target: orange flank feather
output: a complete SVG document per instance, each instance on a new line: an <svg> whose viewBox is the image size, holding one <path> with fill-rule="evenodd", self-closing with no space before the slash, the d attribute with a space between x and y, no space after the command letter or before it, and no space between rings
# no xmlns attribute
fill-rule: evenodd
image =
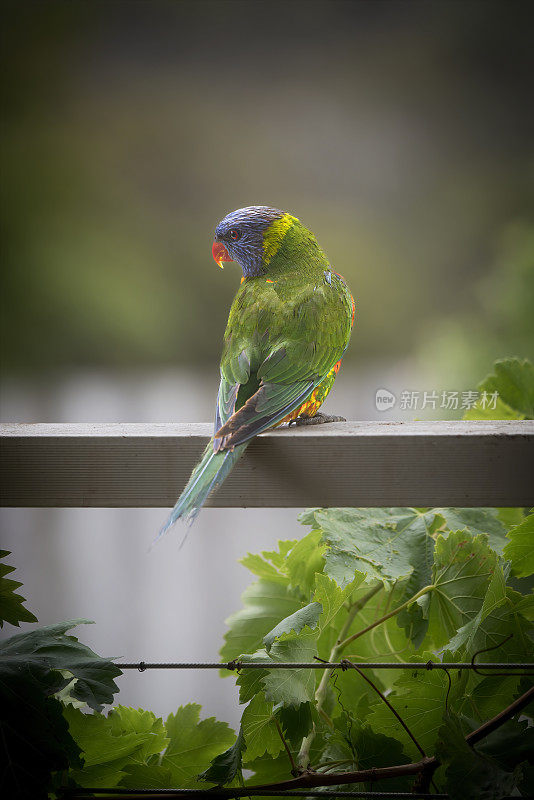
<svg viewBox="0 0 534 800"><path fill-rule="evenodd" d="M293 411L282 420L279 424L287 423L295 419L300 416L311 417L315 416L318 410L323 403L331 389L338 372L341 366L341 358L329 372L324 380L312 392L309 397L305 400L301 406Z"/></svg>

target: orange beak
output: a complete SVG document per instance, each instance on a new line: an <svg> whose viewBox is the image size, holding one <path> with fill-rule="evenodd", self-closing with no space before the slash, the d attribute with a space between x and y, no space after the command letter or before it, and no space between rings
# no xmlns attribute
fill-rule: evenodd
<svg viewBox="0 0 534 800"><path fill-rule="evenodd" d="M228 252L223 244L219 242L214 241L212 247L212 253L214 259L221 269L223 269L223 262L231 262L233 259L229 256Z"/></svg>

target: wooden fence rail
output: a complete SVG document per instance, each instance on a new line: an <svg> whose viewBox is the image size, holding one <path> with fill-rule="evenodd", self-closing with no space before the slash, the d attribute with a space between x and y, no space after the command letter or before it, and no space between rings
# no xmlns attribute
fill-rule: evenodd
<svg viewBox="0 0 534 800"><path fill-rule="evenodd" d="M427 422L405 423L349 422L306 428L286 428L264 434L252 443L230 477L208 504L219 507L392 506L534 506L534 421L505 421L501 422ZM5 506L51 507L171 507L210 437L210 424L0 424L1 460L1 503Z"/></svg>

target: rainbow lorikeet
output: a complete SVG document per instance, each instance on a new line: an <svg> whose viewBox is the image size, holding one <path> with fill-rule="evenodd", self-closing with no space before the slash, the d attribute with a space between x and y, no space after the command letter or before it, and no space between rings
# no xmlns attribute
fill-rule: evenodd
<svg viewBox="0 0 534 800"><path fill-rule="evenodd" d="M161 535L180 517L193 521L210 493L222 483L253 437L266 430L285 422L304 424L343 420L317 413L333 384L350 337L354 316L354 302L345 282L331 267L313 234L294 216L271 207L253 206L233 211L217 225L212 250L215 261L222 267L225 261L236 261L242 269L241 285L230 308L220 367L220 384L216 408L214 434L162 530Z"/></svg>

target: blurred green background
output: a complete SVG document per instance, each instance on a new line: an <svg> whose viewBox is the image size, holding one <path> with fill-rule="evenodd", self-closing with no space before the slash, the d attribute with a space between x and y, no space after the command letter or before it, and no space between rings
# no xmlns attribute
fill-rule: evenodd
<svg viewBox="0 0 534 800"><path fill-rule="evenodd" d="M333 2L189 2L41 1L3 3L2 27L3 92L2 163L3 284L1 294L2 420L37 422L205 421L212 418L218 382L217 367L228 308L241 276L234 264L221 272L211 258L212 230L228 211L247 204L271 204L292 212L313 229L337 270L347 277L358 305L355 333L327 407L351 419L441 418L443 409L378 411L375 390L450 390L473 389L499 356L534 356L534 233L532 196L534 123L531 96L532 4L513 1ZM96 620L82 636L98 652L136 660L214 660L224 629L223 618L240 607L239 595L251 578L236 558L303 534L294 509L208 509L200 515L193 534L178 555L179 530L145 555L167 512L161 509L24 509L1 509L0 521L27 598L43 624L80 616ZM181 703L200 700L205 713L238 723L236 691L209 669L150 677L134 671L121 679L121 702L167 714Z"/></svg>
<svg viewBox="0 0 534 800"><path fill-rule="evenodd" d="M249 204L271 204L292 212L313 229L337 270L347 277L357 302L356 332L345 360L354 368L409 359L417 373L453 389L474 385L501 355L532 356L534 339L534 229L532 225L533 123L531 96L532 4L517 2L233 2L158 2L18 2L4 4L2 31L4 86L2 141L3 274L1 350L5 376L37 376L91 369L216 368L228 308L240 278L234 264L219 272L210 256L213 227L230 209Z"/></svg>

